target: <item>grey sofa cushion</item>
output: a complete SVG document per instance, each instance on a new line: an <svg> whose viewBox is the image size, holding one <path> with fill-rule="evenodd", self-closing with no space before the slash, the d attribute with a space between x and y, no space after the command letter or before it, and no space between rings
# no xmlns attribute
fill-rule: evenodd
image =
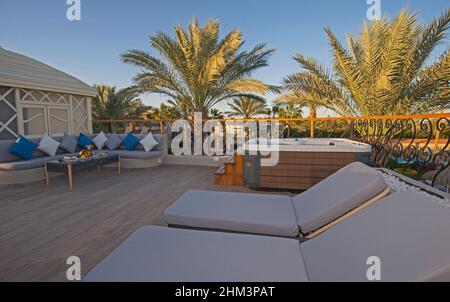
<svg viewBox="0 0 450 302"><path fill-rule="evenodd" d="M30 160L24 161L22 160L4 163L0 163L0 170L5 171L24 170L44 167L46 162L51 160L60 159L61 159L66 156L77 156L77 153L67 153L65 154L58 154L55 156L50 156L36 157Z"/></svg>
<svg viewBox="0 0 450 302"><path fill-rule="evenodd" d="M277 195L255 194L222 192L200 191L193 190L187 192L168 208L164 212L165 221L169 224L199 228L233 231L238 232L260 234L289 237L296 237L299 233L298 224L290 197Z"/></svg>
<svg viewBox="0 0 450 302"><path fill-rule="evenodd" d="M115 150L121 145L122 141L118 135L114 134L108 136L108 140L106 141L105 146L110 150Z"/></svg>
<svg viewBox="0 0 450 302"><path fill-rule="evenodd" d="M41 151L45 153L50 156L55 156L57 153L58 148L60 147L61 143L50 137L49 135L45 133L42 137L37 148Z"/></svg>
<svg viewBox="0 0 450 302"><path fill-rule="evenodd" d="M125 150L115 150L113 151L107 151L107 153L114 154L119 154L122 158L137 159L149 159L161 157L164 153L161 151L154 151L146 152L143 150L135 150L131 151Z"/></svg>
<svg viewBox="0 0 450 302"><path fill-rule="evenodd" d="M157 227L150 226L142 228L136 232L88 273L83 280L87 282L143 281L148 282L251 282L285 281L298 282L308 281L302 258L298 241L292 239L211 232L205 232Z"/></svg>
<svg viewBox="0 0 450 302"><path fill-rule="evenodd" d="M166 135L157 134L153 134L154 139L158 142L158 145L153 148L152 151L167 151L164 149L167 149L166 142ZM134 135L139 141L145 138L147 134L134 134ZM135 150L144 150L144 149L143 145L139 143L139 144L136 145ZM120 134L118 135L121 141L126 137L126 134ZM119 147L121 149L125 149L124 145Z"/></svg>
<svg viewBox="0 0 450 302"><path fill-rule="evenodd" d="M387 186L380 172L359 162L354 162L340 170L313 187L293 198L295 210L301 231L305 234L318 229L343 215L353 209L361 205L373 197L379 194L385 190Z"/></svg>
<svg viewBox="0 0 450 302"><path fill-rule="evenodd" d="M148 152L155 148L159 143L156 141L152 133L150 133L143 138L145 139L140 140L140 144L143 146L145 151Z"/></svg>
<svg viewBox="0 0 450 302"><path fill-rule="evenodd" d="M92 140L94 144L97 149L102 150L104 148L105 144L106 143L108 139L104 133L103 131L101 132L93 138L92 139Z"/></svg>
<svg viewBox="0 0 450 302"><path fill-rule="evenodd" d="M66 133L62 139L61 143L60 148L64 149L66 152L73 153L76 151L78 143L76 139L72 136L71 136Z"/></svg>
<svg viewBox="0 0 450 302"><path fill-rule="evenodd" d="M9 148L14 144L16 140L0 140L0 163L5 162L20 160L20 158L9 152Z"/></svg>
<svg viewBox="0 0 450 302"><path fill-rule="evenodd" d="M379 257L381 261L381 281L450 281L450 209L413 192L404 192L393 194L373 205L352 216L316 238L301 244L301 248L310 281L367 281L366 274L368 267L366 263L368 257L373 256Z"/></svg>

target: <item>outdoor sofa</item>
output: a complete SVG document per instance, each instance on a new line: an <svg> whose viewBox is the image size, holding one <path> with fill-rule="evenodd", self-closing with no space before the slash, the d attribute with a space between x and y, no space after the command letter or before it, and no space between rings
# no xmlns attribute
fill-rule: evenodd
<svg viewBox="0 0 450 302"><path fill-rule="evenodd" d="M305 242L289 238L192 230L149 226L137 231L89 272L83 280L87 282L132 281L201 282L258 282L355 281L359 282L372 281L450 281L450 209L417 193L411 192L397 192L362 210L336 225L325 233Z"/></svg>
<svg viewBox="0 0 450 302"><path fill-rule="evenodd" d="M15 143L15 140L0 140L0 185L25 183L43 180L45 176L44 171L45 163L49 161L66 157L78 156L79 147L75 153L68 153L63 149L59 147L56 156L50 156L38 150L33 153L32 159L28 160L23 160L9 152L9 148ZM119 154L121 158L121 164L122 168L147 168L160 165L164 157L167 156L167 135L153 134L153 136L159 144L150 152L146 152L141 144L137 144L134 150L128 151L122 144L115 150L109 150L105 148L104 151L113 154ZM138 140L142 140L146 136L143 134L136 134L134 135ZM32 142L38 144L41 138L29 139ZM61 142L62 137L53 137L56 141ZM127 135L123 134L118 136L121 140ZM106 138L110 138L110 134L106 134ZM92 139L97 135L88 136ZM75 140L78 137L74 136Z"/></svg>
<svg viewBox="0 0 450 302"><path fill-rule="evenodd" d="M188 191L173 204L164 211L164 218L169 226L185 228L190 228L225 231L286 237L296 237L311 238L316 236L363 208L368 206L389 194L390 190L380 172L359 162L354 162L341 169L318 184L304 192L292 198L288 196L261 194L202 191Z"/></svg>

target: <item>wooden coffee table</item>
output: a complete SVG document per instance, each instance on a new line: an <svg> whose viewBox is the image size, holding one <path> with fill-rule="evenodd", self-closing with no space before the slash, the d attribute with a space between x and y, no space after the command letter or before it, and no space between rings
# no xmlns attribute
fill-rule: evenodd
<svg viewBox="0 0 450 302"><path fill-rule="evenodd" d="M45 167L45 173L46 185L48 188L50 184L49 179L49 172L66 173L68 178L68 189L71 193L73 189L73 171L79 171L84 170L95 167L100 171L102 166L114 163L117 163L118 169L118 174L120 174L121 170L120 155L105 154L103 155L96 155L90 158L86 158L84 159L78 158L75 160L55 160L46 162Z"/></svg>

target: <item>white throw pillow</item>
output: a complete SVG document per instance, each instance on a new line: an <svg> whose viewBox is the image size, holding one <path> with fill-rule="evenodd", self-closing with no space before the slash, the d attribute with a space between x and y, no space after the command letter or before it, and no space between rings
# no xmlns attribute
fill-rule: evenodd
<svg viewBox="0 0 450 302"><path fill-rule="evenodd" d="M59 148L60 144L60 143L49 136L47 135L49 134L43 134L43 135L38 146L38 149L43 152L51 156L55 156L58 148Z"/></svg>
<svg viewBox="0 0 450 302"><path fill-rule="evenodd" d="M146 152L150 152L153 148L159 144L155 139L152 134L153 133L149 133L145 138L140 141L141 145L143 145L144 148Z"/></svg>
<svg viewBox="0 0 450 302"><path fill-rule="evenodd" d="M103 131L97 135L92 141L99 150L102 150L104 148L105 144L106 143L108 139L104 133L103 132Z"/></svg>

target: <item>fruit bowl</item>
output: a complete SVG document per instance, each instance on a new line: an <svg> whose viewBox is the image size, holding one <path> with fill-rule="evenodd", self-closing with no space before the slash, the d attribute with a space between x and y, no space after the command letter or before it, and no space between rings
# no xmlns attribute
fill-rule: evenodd
<svg viewBox="0 0 450 302"><path fill-rule="evenodd" d="M94 147L93 145L89 145L87 146L79 152L80 158L83 159L90 158L94 156L94 155L93 151Z"/></svg>

